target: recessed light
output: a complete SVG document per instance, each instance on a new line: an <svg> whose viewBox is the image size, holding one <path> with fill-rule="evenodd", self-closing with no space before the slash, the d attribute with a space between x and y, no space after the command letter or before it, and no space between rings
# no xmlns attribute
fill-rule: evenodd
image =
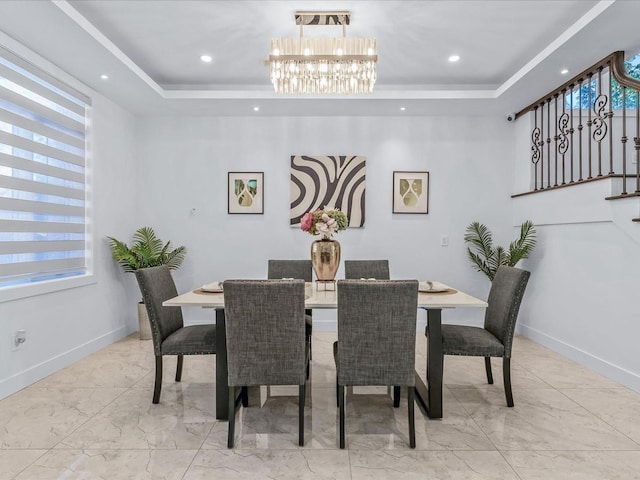
<svg viewBox="0 0 640 480"><path fill-rule="evenodd" d="M212 57L209 55L201 55L200 58L201 61L205 63L210 63L212 61Z"/></svg>
<svg viewBox="0 0 640 480"><path fill-rule="evenodd" d="M559 72L563 75L565 75L569 73L569 70L565 68L563 69Z"/></svg>
<svg viewBox="0 0 640 480"><path fill-rule="evenodd" d="M109 78L109 76L105 74L101 74L103 75L100 75L100 78L103 80L108 80Z"/></svg>
<svg viewBox="0 0 640 480"><path fill-rule="evenodd" d="M406 107L402 106L400 108L401 111L405 111L406 109Z"/></svg>
<svg viewBox="0 0 640 480"><path fill-rule="evenodd" d="M458 62L460 60L460 56L458 55L451 55L448 59L448 61L454 63L454 62Z"/></svg>
<svg viewBox="0 0 640 480"><path fill-rule="evenodd" d="M257 112L260 110L260 107L258 106L254 106L253 109L256 113Z"/></svg>

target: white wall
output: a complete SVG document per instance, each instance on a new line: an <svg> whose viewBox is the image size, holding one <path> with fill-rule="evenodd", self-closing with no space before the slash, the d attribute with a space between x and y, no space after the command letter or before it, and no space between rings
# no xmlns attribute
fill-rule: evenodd
<svg viewBox="0 0 640 480"><path fill-rule="evenodd" d="M137 329L136 302L139 295L134 281L120 272L111 258L105 234L127 239L135 228L137 211L135 201L134 117L118 106L98 95L91 95L93 99L89 168L90 196L90 228L94 243L94 267L96 282L86 286L0 303L0 399L119 339ZM16 329L26 329L28 341L17 351L11 351L11 341ZM30 61L39 62L38 56L29 55Z"/></svg>
<svg viewBox="0 0 640 480"><path fill-rule="evenodd" d="M520 216L526 214L533 220L538 231L538 244L531 258L522 264L531 269L532 273L519 318L519 332L558 352L631 388L640 391L640 357L637 353L640 334L640 314L638 265L640 265L640 225L631 221L640 211L639 199L631 198L619 201L605 201L605 197L618 190L619 186L609 179L516 198L513 202L514 226ZM516 180L522 188L529 167L525 159L517 165ZM519 136L518 149L528 151L527 135Z"/></svg>
<svg viewBox="0 0 640 480"><path fill-rule="evenodd" d="M363 155L367 157L366 214L365 228L342 231L336 237L342 245L344 259L389 258L393 278L439 279L486 299L489 283L485 277L473 270L466 256L463 238L465 228L471 221L478 220L490 225L500 243L510 241L510 190L512 178L513 126L501 117L346 117L342 118L312 117L163 118L141 119L137 156L138 176L141 180L137 202L141 206L137 217L141 225L153 225L162 239L187 246L188 252L184 266L173 274L180 292L210 281L236 277L265 278L268 258L308 258L312 237L288 226L289 204L290 156L297 154L336 154ZM428 215L392 214L391 194L393 170L426 170L430 172L430 202ZM227 215L227 171L265 171L265 215ZM316 328L335 329L335 312L314 312ZM445 319L481 321L483 311L447 312ZM188 322L211 322L212 312L186 309L185 317ZM440 247L441 235L449 235L449 247ZM338 278L344 275L341 267Z"/></svg>

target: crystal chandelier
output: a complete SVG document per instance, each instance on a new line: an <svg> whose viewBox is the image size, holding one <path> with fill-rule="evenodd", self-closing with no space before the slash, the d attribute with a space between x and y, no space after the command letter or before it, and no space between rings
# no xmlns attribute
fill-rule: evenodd
<svg viewBox="0 0 640 480"><path fill-rule="evenodd" d="M350 24L350 12L341 11L337 12L295 12L295 22L300 28L300 38L272 38L269 58L265 63L270 69L270 78L277 94L362 94L371 93L376 80L377 54L376 42L375 38L346 38L346 26ZM343 35L337 38L312 38L303 36L304 25L342 25Z"/></svg>

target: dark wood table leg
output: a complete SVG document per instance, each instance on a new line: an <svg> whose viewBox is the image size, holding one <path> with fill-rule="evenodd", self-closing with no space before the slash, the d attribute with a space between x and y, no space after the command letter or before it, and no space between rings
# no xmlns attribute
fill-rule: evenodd
<svg viewBox="0 0 640 480"><path fill-rule="evenodd" d="M226 338L225 313L225 309L216 309L216 419L221 420L228 420L228 374L227 359Z"/></svg>
<svg viewBox="0 0 640 480"><path fill-rule="evenodd" d="M427 386L423 382L416 372L416 396L419 406L426 410L427 414L430 418L442 418L442 384L443 372L442 349L441 324L441 309L427 309L427 336L428 346L426 370Z"/></svg>

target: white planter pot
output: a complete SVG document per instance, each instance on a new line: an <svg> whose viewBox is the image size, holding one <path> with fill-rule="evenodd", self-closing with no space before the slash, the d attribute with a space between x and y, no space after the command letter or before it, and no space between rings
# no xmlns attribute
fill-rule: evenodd
<svg viewBox="0 0 640 480"><path fill-rule="evenodd" d="M152 337L150 324L145 304L141 302L137 303L138 310L139 332L139 336L140 340L150 340Z"/></svg>

